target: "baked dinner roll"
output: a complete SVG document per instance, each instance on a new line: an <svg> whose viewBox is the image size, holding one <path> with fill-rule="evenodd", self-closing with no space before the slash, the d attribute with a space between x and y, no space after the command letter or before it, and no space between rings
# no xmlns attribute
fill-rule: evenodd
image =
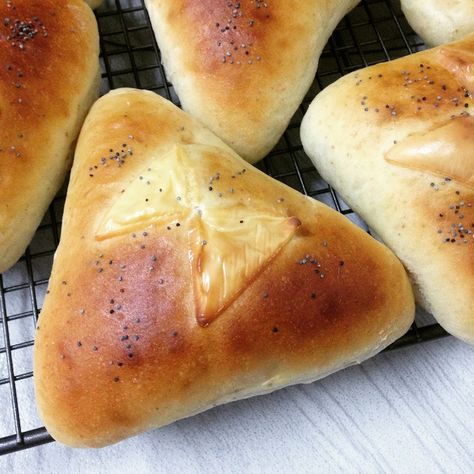
<svg viewBox="0 0 474 474"><path fill-rule="evenodd" d="M92 12L83 0L15 0L0 2L0 111L0 273L12 266L24 252L51 201L63 182L70 165L70 152L86 113L98 93L99 81L99 43L96 22Z"/></svg>
<svg viewBox="0 0 474 474"><path fill-rule="evenodd" d="M413 28L428 45L435 46L461 39L470 33L474 32L474 0L401 0L402 9L408 21Z"/></svg>
<svg viewBox="0 0 474 474"><path fill-rule="evenodd" d="M269 392L293 383L309 382L374 355L403 334L414 320L413 293L402 265L390 251L338 213L276 181L246 163L203 126L169 102L151 92L124 89L109 93L95 104L81 132L66 203L62 234L37 332L35 346L35 382L39 411L52 437L73 447L100 447L232 400Z"/></svg>
<svg viewBox="0 0 474 474"><path fill-rule="evenodd" d="M301 134L304 147L321 174L366 221L405 264L416 286L420 303L431 312L445 329L466 342L474 343L474 119L472 115L474 83L474 35L462 41L359 71L342 78L322 92L311 105L303 121Z"/></svg>
<svg viewBox="0 0 474 474"><path fill-rule="evenodd" d="M309 0L294 2L286 0L243 0L238 2L223 0L145 0L160 49L164 66L185 110L197 118L245 159L252 163L264 157L277 143L314 80L320 54L329 37L342 17L357 4L360 0Z"/></svg>

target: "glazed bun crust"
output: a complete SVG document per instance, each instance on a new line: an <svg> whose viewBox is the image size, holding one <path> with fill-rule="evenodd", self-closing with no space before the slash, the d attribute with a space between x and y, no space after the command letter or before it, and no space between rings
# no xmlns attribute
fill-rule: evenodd
<svg viewBox="0 0 474 474"><path fill-rule="evenodd" d="M12 3L2 2L0 6L1 23L0 30L0 82L2 89L0 96L0 163L0 273L12 266L20 257L29 243L47 208L63 182L71 163L71 148L78 135L80 127L88 109L98 94L99 59L99 42L96 22L91 10L82 0L61 1L57 0L16 0ZM30 40L25 40L20 34L20 27L29 31Z"/></svg>
<svg viewBox="0 0 474 474"><path fill-rule="evenodd" d="M323 91L311 105L303 121L301 134L304 147L321 174L367 222L390 248L401 258L415 283L420 303L452 334L469 343L474 343L474 121L472 114L474 83L474 35L464 40L362 70L344 77Z"/></svg>
<svg viewBox="0 0 474 474"><path fill-rule="evenodd" d="M72 446L100 447L229 401L265 393L290 384L312 381L373 355L403 334L413 321L414 305L411 287L401 264L387 249L335 211L283 185L250 166L197 121L152 92L124 89L109 93L95 104L80 135L66 204L62 236L38 328L35 346L35 384L40 413L50 433L59 441Z"/></svg>
<svg viewBox="0 0 474 474"><path fill-rule="evenodd" d="M161 53L166 72L180 99L183 108L194 116L249 162L253 163L267 155L280 139L314 79L320 54L333 30L346 13L356 6L359 0L316 0L293 2L282 0L263 1L245 0L238 2L207 0L146 0L146 4Z"/></svg>

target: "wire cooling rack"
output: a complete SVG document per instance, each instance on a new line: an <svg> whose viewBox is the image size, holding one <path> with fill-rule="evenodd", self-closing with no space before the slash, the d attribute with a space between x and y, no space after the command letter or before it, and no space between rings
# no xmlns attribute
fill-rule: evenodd
<svg viewBox="0 0 474 474"><path fill-rule="evenodd" d="M54 252L58 244L65 192L64 188L55 199L24 256L13 269L0 276L0 321L3 343L0 335L0 402L4 407L0 419L0 455L48 442L52 439L41 425L33 400L32 365L32 351L34 340L34 330L48 282ZM258 165L264 172L302 192L329 205L368 231L364 223L320 177L303 151L299 137L299 129L302 118L310 102L319 91L345 74L360 68L415 52L424 48L423 44L410 28L394 0L365 0L342 21L332 36L322 55L317 76L306 98L274 151ZM178 99L171 84L166 81L159 51L154 39L143 0L105 0L103 5L97 12L101 42L102 93L117 87L138 87L152 90L178 104ZM389 348L404 346L444 336L446 332L427 315L419 314L411 330Z"/></svg>

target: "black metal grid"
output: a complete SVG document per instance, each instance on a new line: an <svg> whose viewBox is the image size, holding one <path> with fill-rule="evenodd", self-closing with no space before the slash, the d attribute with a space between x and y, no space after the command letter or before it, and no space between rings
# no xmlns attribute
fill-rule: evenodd
<svg viewBox="0 0 474 474"><path fill-rule="evenodd" d="M331 206L367 230L364 223L320 177L303 151L299 137L299 126L309 103L320 90L345 74L360 68L415 52L425 47L409 27L395 0L365 0L340 23L323 52L317 76L306 98L274 151L258 165L264 172L302 192ZM4 345L0 341L0 377L0 390L8 389L11 406L5 406L3 417L11 416L10 431L4 433L0 431L0 455L52 441L45 429L25 425L23 421L24 414L34 412L35 406L31 407L32 381L32 351L35 327L48 281L54 252L58 244L65 192L64 188L54 201L26 253L13 269L0 276L0 322ZM171 84L167 82L145 8L142 0L106 0L96 14L101 36L102 92L124 86L150 89L180 105ZM446 334L442 327L431 322L425 325L415 324L407 334L389 348L400 347L440 337ZM24 383L30 384L28 389L23 388Z"/></svg>

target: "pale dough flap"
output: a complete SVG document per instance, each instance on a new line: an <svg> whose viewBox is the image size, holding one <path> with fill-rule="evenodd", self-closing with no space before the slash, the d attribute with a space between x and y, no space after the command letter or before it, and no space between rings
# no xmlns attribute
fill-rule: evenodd
<svg viewBox="0 0 474 474"><path fill-rule="evenodd" d="M237 212L231 212L227 209L209 209L209 212L202 216L200 235L192 242L193 268L195 288L196 314L199 324L207 325L232 303L237 296L252 282L271 260L291 238L300 224L299 219L279 216L263 215L249 208L244 208Z"/></svg>
<svg viewBox="0 0 474 474"><path fill-rule="evenodd" d="M178 156L179 150L176 150L162 158L151 157L150 166L143 169L139 176L132 181L117 200L110 210L106 214L96 234L96 240L102 240L131 232L137 229L145 227L156 221L163 220L170 222L178 218L182 218L190 214L190 203L186 191L186 183L180 178L179 173L184 173L177 164L180 160Z"/></svg>
<svg viewBox="0 0 474 474"><path fill-rule="evenodd" d="M104 217L96 234L96 240L103 240L143 229L153 224L158 224L164 228L179 218L182 230L188 233L188 253L193 276L195 315L198 323L203 326L208 325L232 303L248 286L289 241L301 224L297 218L277 213L263 201L244 199L241 192L237 197L230 193L223 198L221 193L209 193L209 168L206 162L210 153L215 155L216 148L195 145L177 147L162 158L152 157L149 165L131 182ZM225 151L219 151L223 156L219 167L222 181L233 176L233 157L228 160Z"/></svg>
<svg viewBox="0 0 474 474"><path fill-rule="evenodd" d="M385 159L392 164L425 172L444 178L448 177L468 187L474 188L474 116L459 116L435 128L420 134L414 134L393 146L385 155Z"/></svg>
<svg viewBox="0 0 474 474"><path fill-rule="evenodd" d="M437 58L440 64L455 76L459 83L463 87L472 94L474 91L474 52L470 50L454 46L441 47L437 52Z"/></svg>

